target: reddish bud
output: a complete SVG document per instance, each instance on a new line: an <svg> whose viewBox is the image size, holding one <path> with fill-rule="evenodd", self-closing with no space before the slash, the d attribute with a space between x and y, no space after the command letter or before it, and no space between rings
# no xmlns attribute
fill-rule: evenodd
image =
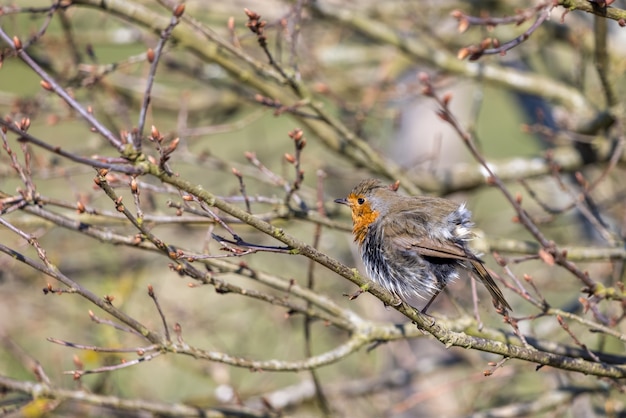
<svg viewBox="0 0 626 418"><path fill-rule="evenodd" d="M540 259L550 266L554 265L555 263L554 257L547 251L544 249L540 249L538 254Z"/></svg>
<svg viewBox="0 0 626 418"><path fill-rule="evenodd" d="M464 18L460 18L458 22L458 26L457 29L459 33L463 33L466 32L470 25L468 19Z"/></svg>
<svg viewBox="0 0 626 418"><path fill-rule="evenodd" d="M469 56L471 52L470 52L469 48L464 47L459 50L457 54L457 58L460 60L463 60Z"/></svg>
<svg viewBox="0 0 626 418"><path fill-rule="evenodd" d="M157 128L153 125L152 124L151 131L151 136L155 139L161 138L161 135Z"/></svg>
<svg viewBox="0 0 626 418"><path fill-rule="evenodd" d="M21 119L20 128L23 131L27 131L29 128L31 124L30 118L26 117Z"/></svg>
<svg viewBox="0 0 626 418"><path fill-rule="evenodd" d="M302 138L303 134L303 133L302 129L295 129L288 133L290 137L296 141L298 141Z"/></svg>
<svg viewBox="0 0 626 418"><path fill-rule="evenodd" d="M14 45L16 50L21 50L22 48L22 44L20 39L16 36L14 36L13 39Z"/></svg>
<svg viewBox="0 0 626 418"><path fill-rule="evenodd" d="M40 83L41 87L45 89L46 90L51 91L53 90L51 84L48 82L44 80L41 80Z"/></svg>
<svg viewBox="0 0 626 418"><path fill-rule="evenodd" d="M180 141L180 138L178 137L173 140L172 140L167 149L165 152L166 154L170 154L176 150L178 145Z"/></svg>
<svg viewBox="0 0 626 418"><path fill-rule="evenodd" d="M250 20L259 20L261 17L262 16L246 8L244 8L244 11L247 16ZM254 22L255 24L257 23L255 22Z"/></svg>
<svg viewBox="0 0 626 418"><path fill-rule="evenodd" d="M74 355L73 358L73 362L76 368L80 370L82 370L84 366L83 362L80 359L77 355Z"/></svg>
<svg viewBox="0 0 626 418"><path fill-rule="evenodd" d="M185 8L185 4L183 3L179 3L181 4L177 5L173 12L173 14L176 18L180 18L184 14Z"/></svg>
<svg viewBox="0 0 626 418"><path fill-rule="evenodd" d="M153 63L155 58L155 53L153 49L152 48L148 48L146 56L149 63Z"/></svg>
<svg viewBox="0 0 626 418"><path fill-rule="evenodd" d="M288 153L285 153L284 156L285 160L290 163L293 164L297 161L296 160L294 156Z"/></svg>

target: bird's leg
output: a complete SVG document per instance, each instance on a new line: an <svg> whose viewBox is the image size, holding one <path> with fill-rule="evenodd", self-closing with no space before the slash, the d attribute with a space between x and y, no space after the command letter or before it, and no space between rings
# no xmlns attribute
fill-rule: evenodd
<svg viewBox="0 0 626 418"><path fill-rule="evenodd" d="M442 284L439 289L435 292L431 298L420 312L425 315L427 311L430 306L441 292L445 287L445 284Z"/></svg>

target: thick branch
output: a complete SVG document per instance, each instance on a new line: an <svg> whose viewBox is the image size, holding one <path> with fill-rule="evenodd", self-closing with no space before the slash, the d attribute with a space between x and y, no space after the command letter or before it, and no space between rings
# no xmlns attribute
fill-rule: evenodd
<svg viewBox="0 0 626 418"><path fill-rule="evenodd" d="M103 396L80 390L72 390L55 388L38 382L31 382L12 379L4 376L0 376L0 387L7 390L16 391L28 394L34 399L46 399L78 402L88 404L93 406L108 407L122 411L127 411L139 414L148 412L158 415L212 418L241 417L252 418L269 416L265 413L254 411L244 407L212 409L204 409L179 403L164 403L153 400L125 399L114 396Z"/></svg>

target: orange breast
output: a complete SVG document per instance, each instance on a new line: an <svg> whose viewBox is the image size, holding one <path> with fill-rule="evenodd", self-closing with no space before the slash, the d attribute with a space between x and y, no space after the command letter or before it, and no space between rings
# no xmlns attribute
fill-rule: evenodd
<svg viewBox="0 0 626 418"><path fill-rule="evenodd" d="M365 239L370 225L375 222L379 215L378 211L373 211L369 205L367 204L360 207L353 207L352 217L353 219L353 234L356 242L361 245Z"/></svg>

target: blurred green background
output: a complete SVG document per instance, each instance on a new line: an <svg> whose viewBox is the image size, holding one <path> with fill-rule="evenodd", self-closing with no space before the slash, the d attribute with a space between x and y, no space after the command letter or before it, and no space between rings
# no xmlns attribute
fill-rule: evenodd
<svg viewBox="0 0 626 418"><path fill-rule="evenodd" d="M210 286L189 287L189 280L168 269L169 261L155 253L100 242L17 211L3 218L37 237L49 258L62 272L98 295L114 295L114 305L156 330L162 323L145 289L152 284L170 324L181 323L185 342L209 350L255 359L304 359L303 317L286 315L285 309L232 294L220 295ZM239 184L230 171L233 166L242 172L249 197L264 196L271 203L252 203L252 213L273 214L283 209L284 192L245 159L245 152L253 152L268 169L293 182L295 172L282 155L295 152L288 132L301 126L297 119L258 105L252 89L239 83L216 64L202 60L170 42L157 72L146 132L152 124L169 139L180 136L181 142L169 165L175 173L222 197L239 196ZM461 143L435 115L435 103L421 96L416 80L418 71L439 72L423 63L409 62L390 46L376 44L309 13L304 13L297 50L299 76L310 86L325 86L331 93L319 96L327 108L366 139L373 148L404 165L407 172L439 174L471 162ZM481 376L488 362L500 359L470 350L446 350L437 342L424 337L416 341L400 341L361 351L318 371L338 416L459 416L495 405L529 399L556 386L555 381L541 377L532 364L516 364L487 379ZM143 28L100 11L77 6L53 18L41 39L26 51L115 133L136 127L149 65L144 61L126 62L155 46L158 38ZM55 383L70 388L78 384L62 372L75 369L74 355L90 369L136 356L92 353L48 343L47 336L102 347L133 347L144 344L137 338L89 321L88 311L94 306L74 295L44 295L42 290L51 279L4 255L0 259L0 334L5 345L0 350L0 372L15 378L32 380L32 371L20 364L14 343L40 363ZM218 388L231 387L243 401L309 379L308 373L255 372L168 354L127 369L83 377L82 384L97 393L210 406L237 402L235 398L220 399ZM30 134L82 155L117 156L116 152L57 97L39 87L39 78L18 59L7 58L0 69L0 108L3 116L32 118ZM473 129L488 160L538 155L544 145L520 127L530 119L520 108L520 97L502 88L442 74L442 91L451 91L461 119ZM228 40L227 20L233 15L240 49L265 64L265 58L245 25L244 7L253 8L267 20L271 49L286 67L292 57L281 19L292 19L292 2L187 2L186 13ZM315 208L318 169L325 171L324 196L327 215L349 227L349 213L331 203L334 198L343 197L357 181L373 173L330 150L305 130L307 145L303 153L304 184L299 194L310 210ZM92 184L95 171L30 146L37 189L41 195L73 205L79 200L98 210L115 211L114 205ZM482 34L469 32L459 41L447 6L438 7L434 2L390 2L387 8L368 3L361 6L371 14L398 18L398 29L419 23L422 31L432 25L450 49L479 40ZM449 196L459 202L467 199L482 236L516 239L530 238L512 219L514 213L498 191L484 187ZM319 266L315 266L315 289L369 320L406 323L406 319L367 293L351 301L344 295L355 292L355 286ZM551 281L557 269L536 261L511 268L518 273L531 272L551 302L562 306L577 300L580 284L572 279ZM165 241L201 253L207 250L219 255L221 246L211 239L209 225L154 225L152 231ZM275 273L305 285L309 266L305 257L260 253L241 258L252 268ZM319 249L363 271L348 232L323 228ZM377 378L399 368L412 372L412 381L368 396L351 395L340 392L356 382ZM141 186L142 210L153 215L176 215L167 201L181 202L180 194L165 192L155 180L141 178L155 187ZM2 30L26 40L44 25L46 14L20 13L0 16ZM457 316L451 298L471 310L469 280L456 282L432 310L436 316ZM312 353L319 354L346 340L346 334L317 321L312 326ZM584 239L571 212L544 228L556 242L573 242ZM137 233L127 222L78 213L70 208L49 209L129 235ZM306 242L312 242L315 225L307 220L277 218L272 222ZM0 190L11 195L22 186L5 152L0 156ZM523 331L547 335L559 327L553 317L523 323ZM0 241L36 259L35 251L12 232L0 229ZM220 279L252 289L280 294L238 274L218 274ZM249 242L276 246L276 242L247 226L233 226ZM488 326L502 327L481 288L481 317ZM91 84L88 71L115 63L120 67ZM544 196L554 194L554 181L530 181ZM293 416L320 416L313 403L297 409ZM126 182L117 188L127 205L135 210ZM139 2L165 15L169 12L154 1ZM537 312L515 299L519 315ZM79 414L71 403L52 414ZM49 1L22 1L19 6L45 7ZM152 143L144 141L146 153L157 156ZM22 159L17 142L11 137L10 146ZM79 67L74 63L72 52L80 53ZM485 2L505 8L510 2ZM485 255L488 265L496 267L490 254ZM523 193L521 186L512 183L511 190ZM570 344L566 334L554 338ZM71 33L62 28L63 21L71 25ZM209 133L194 135L196 127ZM68 33L77 49L69 47ZM593 345L601 336L588 339ZM595 265L596 272L608 267Z"/></svg>

